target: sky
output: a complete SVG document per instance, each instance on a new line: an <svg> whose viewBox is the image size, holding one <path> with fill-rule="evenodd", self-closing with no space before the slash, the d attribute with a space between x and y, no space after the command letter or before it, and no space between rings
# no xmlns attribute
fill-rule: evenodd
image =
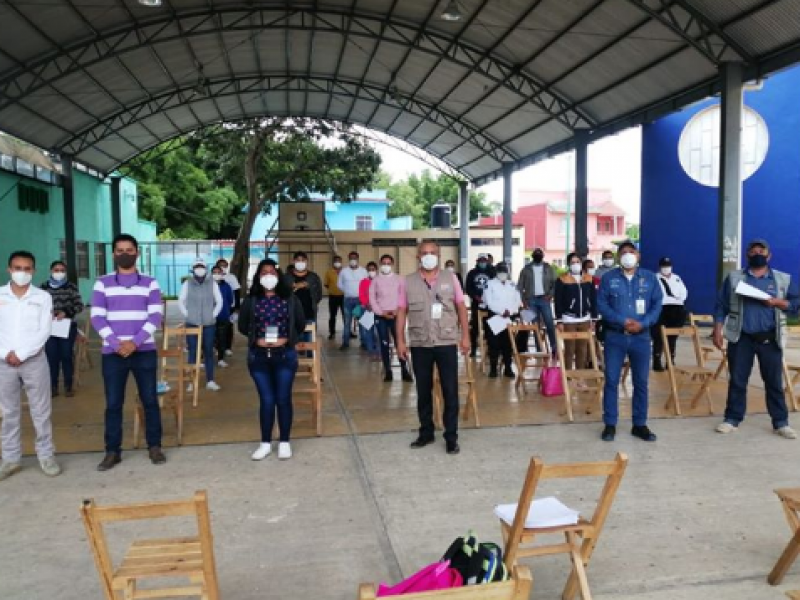
<svg viewBox="0 0 800 600"><path fill-rule="evenodd" d="M611 189L615 203L625 210L628 222L639 223L640 215L640 182L641 128L631 128L617 135L600 140L590 146L588 156L589 188ZM570 189L574 184L574 176L570 177L574 163L574 153L569 153L534 165L514 174L512 184L514 190L537 190L560 191ZM390 173L394 180L403 179L413 173L419 173L426 169L432 170L429 165L399 150L378 144L383 160L382 169ZM498 180L478 189L487 193L487 202L502 202L502 180Z"/></svg>

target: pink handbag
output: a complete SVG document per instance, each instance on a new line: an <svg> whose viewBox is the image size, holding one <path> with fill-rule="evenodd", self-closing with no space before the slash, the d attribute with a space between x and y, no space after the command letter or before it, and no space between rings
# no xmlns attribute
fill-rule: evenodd
<svg viewBox="0 0 800 600"><path fill-rule="evenodd" d="M562 379L561 368L557 366L548 366L542 368L542 371L540 381L540 390L542 395L546 397L556 397L564 394L563 384Z"/></svg>
<svg viewBox="0 0 800 600"><path fill-rule="evenodd" d="M391 587L381 583L377 591L377 597L400 595L410 593L433 591L463 586L463 578L458 571L450 567L450 560L429 565L403 581Z"/></svg>

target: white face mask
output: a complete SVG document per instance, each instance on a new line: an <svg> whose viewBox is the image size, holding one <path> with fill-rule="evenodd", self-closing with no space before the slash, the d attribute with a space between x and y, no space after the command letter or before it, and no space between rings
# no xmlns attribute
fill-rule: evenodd
<svg viewBox="0 0 800 600"><path fill-rule="evenodd" d="M350 267L354 268L358 267L358 260L356 259L350 259L349 262Z"/></svg>
<svg viewBox="0 0 800 600"><path fill-rule="evenodd" d="M582 267L580 263L571 263L569 267L572 275L578 275L582 272Z"/></svg>
<svg viewBox="0 0 800 600"><path fill-rule="evenodd" d="M272 274L268 274L261 277L260 280L261 285L267 290L274 290L278 283L278 277Z"/></svg>
<svg viewBox="0 0 800 600"><path fill-rule="evenodd" d="M202 267L198 267L193 270L194 275L199 278L204 278L207 273L207 272L206 268Z"/></svg>
<svg viewBox="0 0 800 600"><path fill-rule="evenodd" d="M455 272L455 268L452 266L448 266L446 269L450 272L452 273Z"/></svg>
<svg viewBox="0 0 800 600"><path fill-rule="evenodd" d="M604 259L603 258L602 263L604 267L609 268L613 267L614 263L614 259Z"/></svg>
<svg viewBox="0 0 800 600"><path fill-rule="evenodd" d="M213 279L218 282L223 280L224 278L224 276L222 274L216 273L214 274L213 275Z"/></svg>
<svg viewBox="0 0 800 600"><path fill-rule="evenodd" d="M506 273L500 272L502 273L497 273L496 277L500 282L504 282L508 280L508 273Z"/></svg>
<svg viewBox="0 0 800 600"><path fill-rule="evenodd" d="M586 270L590 276L594 277L596 273L596 268L590 268Z"/></svg>
<svg viewBox="0 0 800 600"><path fill-rule="evenodd" d="M229 267L220 265L221 271L222 269L223 274L225 274L229 273Z"/></svg>
<svg viewBox="0 0 800 600"><path fill-rule="evenodd" d="M307 263L302 261L300 261L295 263L295 270L302 272L304 272L305 271L307 267Z"/></svg>
<svg viewBox="0 0 800 600"><path fill-rule="evenodd" d="M377 273L376 271L370 270L368 273L368 277L371 279L373 279L376 277Z"/></svg>
<svg viewBox="0 0 800 600"><path fill-rule="evenodd" d="M426 270L431 270L435 269L438 264L438 256L431 254L427 254L422 257L420 261L422 266Z"/></svg>
<svg viewBox="0 0 800 600"><path fill-rule="evenodd" d="M51 276L54 281L63 281L66 277L66 273L64 272L55 272L51 273Z"/></svg>
<svg viewBox="0 0 800 600"><path fill-rule="evenodd" d="M27 272L21 271L14 271L11 275L13 282L17 285L21 287L27 286L32 280L32 274Z"/></svg>
<svg viewBox="0 0 800 600"><path fill-rule="evenodd" d="M334 261L333 266L335 269L339 269L342 267L342 263L340 262L335 262Z"/></svg>
<svg viewBox="0 0 800 600"><path fill-rule="evenodd" d="M381 272L382 273L386 275L391 274L393 269L392 265L387 264L383 264L380 268Z"/></svg>
<svg viewBox="0 0 800 600"><path fill-rule="evenodd" d="M671 275L672 271L672 267L661 267L660 271L663 276L668 277Z"/></svg>
<svg viewBox="0 0 800 600"><path fill-rule="evenodd" d="M620 259L620 263L624 269L630 269L634 268L637 264L637 258L634 253L630 252L631 253L626 253L622 255Z"/></svg>

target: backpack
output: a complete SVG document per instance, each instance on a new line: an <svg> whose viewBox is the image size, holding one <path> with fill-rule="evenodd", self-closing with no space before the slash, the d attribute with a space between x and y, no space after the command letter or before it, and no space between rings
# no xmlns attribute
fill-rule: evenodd
<svg viewBox="0 0 800 600"><path fill-rule="evenodd" d="M444 555L441 561L450 561L450 566L458 571L462 576L464 585L473 585L504 581L510 578L509 572L502 560L502 549L497 545L490 542L479 543L474 533L470 530L466 536L457 538L450 546Z"/></svg>

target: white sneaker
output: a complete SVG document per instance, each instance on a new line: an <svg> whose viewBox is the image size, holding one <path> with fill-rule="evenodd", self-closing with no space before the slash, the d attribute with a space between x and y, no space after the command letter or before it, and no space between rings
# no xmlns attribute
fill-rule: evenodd
<svg viewBox="0 0 800 600"><path fill-rule="evenodd" d="M228 349L226 350L225 351L225 356L232 356L233 354L232 350Z"/></svg>
<svg viewBox="0 0 800 600"><path fill-rule="evenodd" d="M783 437L787 439L797 439L797 434L789 425L774 429L774 433Z"/></svg>
<svg viewBox="0 0 800 600"><path fill-rule="evenodd" d="M54 477L59 475L63 472L60 466L56 461L54 457L49 457L40 460L40 467L44 474L50 477Z"/></svg>
<svg viewBox="0 0 800 600"><path fill-rule="evenodd" d="M206 389L209 390L213 391L217 391L221 390L221 386L219 386L216 382L212 381L209 381L206 385Z"/></svg>
<svg viewBox="0 0 800 600"><path fill-rule="evenodd" d="M291 446L289 442L280 442L278 449L278 458L281 460L286 460L292 458L292 453Z"/></svg>
<svg viewBox="0 0 800 600"><path fill-rule="evenodd" d="M193 384L189 383L186 388L186 392L188 393L192 393L194 391Z"/></svg>
<svg viewBox="0 0 800 600"><path fill-rule="evenodd" d="M259 461L264 459L272 452L271 443L261 443L257 449L253 452L251 456L252 460Z"/></svg>
<svg viewBox="0 0 800 600"><path fill-rule="evenodd" d="M726 434L738 431L738 427L737 426L727 422L723 422L716 427L715 431L722 434Z"/></svg>
<svg viewBox="0 0 800 600"><path fill-rule="evenodd" d="M0 465L0 481L12 476L22 470L21 462L13 462L3 461Z"/></svg>
<svg viewBox="0 0 800 600"><path fill-rule="evenodd" d="M222 360L219 360L217 364L220 368L227 368L229 365L226 361Z"/></svg>

